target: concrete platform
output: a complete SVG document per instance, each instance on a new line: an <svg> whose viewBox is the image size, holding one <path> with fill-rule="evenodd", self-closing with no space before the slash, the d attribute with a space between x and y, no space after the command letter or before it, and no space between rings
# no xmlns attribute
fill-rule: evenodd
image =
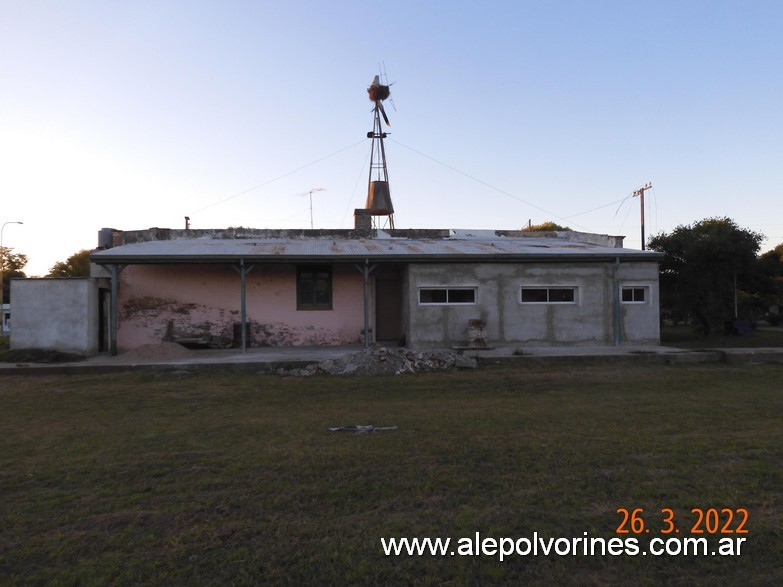
<svg viewBox="0 0 783 587"><path fill-rule="evenodd" d="M32 363L0 363L0 375L19 374L96 373L144 370L154 371L168 370L252 372L272 372L279 368L291 368L302 367L328 359L334 359L362 349L361 345L349 346L308 347L273 347L253 348L245 352L236 349L214 350L209 349L192 351L187 358L155 359L145 359L131 358L122 354L113 357L107 354L96 355L79 362L46 364Z"/></svg>
<svg viewBox="0 0 783 587"><path fill-rule="evenodd" d="M348 346L290 347L275 347L253 348L244 353L237 349L192 351L187 358L166 359L156 358L143 360L120 355L112 357L107 354L90 357L81 362L48 364L28 363L0 363L0 375L104 373L128 371L213 371L256 373L271 373L281 368L289 369L302 367L362 350L361 344ZM630 361L653 363L728 363L783 362L783 348L742 348L703 350L693 350L659 346L564 346L560 347L503 347L484 350L460 350L466 355L476 357L481 360L498 361Z"/></svg>

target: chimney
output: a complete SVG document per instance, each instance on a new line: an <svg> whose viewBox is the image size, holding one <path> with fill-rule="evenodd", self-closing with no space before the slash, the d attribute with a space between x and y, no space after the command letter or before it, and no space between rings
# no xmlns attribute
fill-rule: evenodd
<svg viewBox="0 0 783 587"><path fill-rule="evenodd" d="M122 231L111 228L103 228L99 230L98 237L98 249L108 249L116 246L120 246L124 244L124 240Z"/></svg>
<svg viewBox="0 0 783 587"><path fill-rule="evenodd" d="M354 229L358 231L364 231L369 232L372 228L372 215L373 211L369 209L354 209Z"/></svg>

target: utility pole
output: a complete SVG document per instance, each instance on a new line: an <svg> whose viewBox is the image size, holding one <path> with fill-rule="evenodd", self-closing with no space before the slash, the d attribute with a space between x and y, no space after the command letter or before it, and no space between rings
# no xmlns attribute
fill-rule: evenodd
<svg viewBox="0 0 783 587"><path fill-rule="evenodd" d="M645 220L644 209L645 211L644 202L644 192L652 188L651 182L648 182L642 187L638 189L633 192L633 197L640 196L641 212L641 249L645 251Z"/></svg>

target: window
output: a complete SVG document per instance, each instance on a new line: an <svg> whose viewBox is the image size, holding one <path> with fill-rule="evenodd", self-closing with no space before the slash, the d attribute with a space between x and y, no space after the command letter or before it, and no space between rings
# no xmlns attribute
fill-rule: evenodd
<svg viewBox="0 0 783 587"><path fill-rule="evenodd" d="M521 287L521 303L558 304L571 304L576 303L576 287Z"/></svg>
<svg viewBox="0 0 783 587"><path fill-rule="evenodd" d="M471 305L476 303L476 288L419 288L419 304L424 305L439 305L443 304L456 305Z"/></svg>
<svg viewBox="0 0 783 587"><path fill-rule="evenodd" d="M628 286L630 287L622 287L621 296L622 303L646 303L646 287Z"/></svg>
<svg viewBox="0 0 783 587"><path fill-rule="evenodd" d="M297 266L297 310L332 310L332 266L322 265Z"/></svg>

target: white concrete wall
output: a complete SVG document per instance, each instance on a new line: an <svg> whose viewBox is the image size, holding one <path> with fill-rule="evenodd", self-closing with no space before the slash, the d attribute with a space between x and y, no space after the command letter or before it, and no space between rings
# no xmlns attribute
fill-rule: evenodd
<svg viewBox="0 0 783 587"><path fill-rule="evenodd" d="M554 345L559 344L613 344L615 332L614 306L615 284L644 286L650 292L645 304L620 304L620 343L659 344L658 270L657 263L582 263L562 262L558 263L423 264L410 265L406 283L407 311L405 327L409 346L416 347L459 346L469 343L468 324L470 319L486 320L488 344ZM418 290L426 286L477 287L476 305L448 305L432 306L419 304ZM542 287L575 287L577 292L576 304L526 304L521 301L521 286Z"/></svg>
<svg viewBox="0 0 783 587"><path fill-rule="evenodd" d="M645 287L650 297L643 303L621 303L621 329L620 336L621 342L660 344L660 309L659 286L659 273L657 263L643 263L637 262L621 264L618 271L617 279L620 287Z"/></svg>
<svg viewBox="0 0 783 587"><path fill-rule="evenodd" d="M12 281L13 321L10 343L12 349L32 348L56 350L88 355L98 352L98 288L96 280L88 278L43 278L39 279L18 279Z"/></svg>

